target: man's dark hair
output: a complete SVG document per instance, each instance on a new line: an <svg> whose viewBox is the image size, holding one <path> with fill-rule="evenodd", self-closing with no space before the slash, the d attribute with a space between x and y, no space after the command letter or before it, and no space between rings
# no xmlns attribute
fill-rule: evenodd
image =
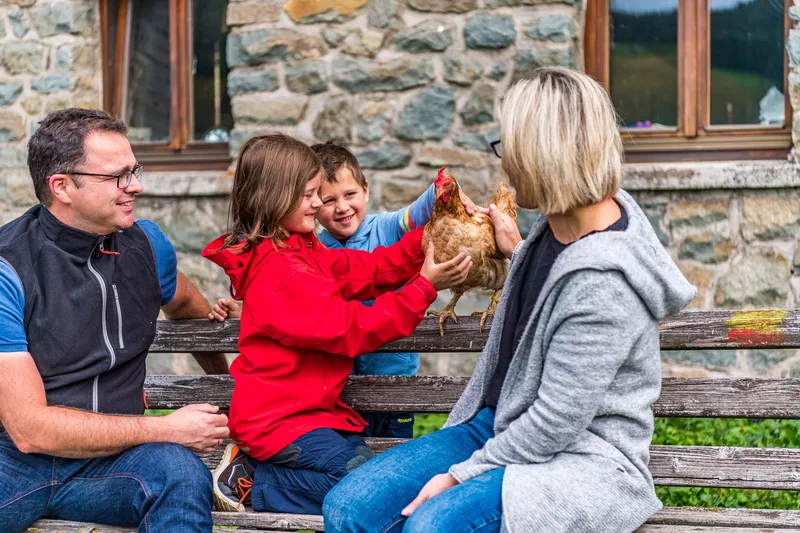
<svg viewBox="0 0 800 533"><path fill-rule="evenodd" d="M325 178L327 182L332 183L336 182L336 173L339 169L344 167L350 170L355 180L362 189L367 189L367 181L361 169L357 159L350 151L343 147L330 142L326 143L316 144L310 147L316 154L322 162L325 173Z"/></svg>
<svg viewBox="0 0 800 533"><path fill-rule="evenodd" d="M85 140L88 134L94 132L111 132L123 135L127 134L127 127L124 122L101 110L69 108L48 114L39 124L38 128L29 140L28 147L28 165L37 198L43 205L50 205L52 199L49 191L48 176L78 169L85 162ZM80 186L79 176L74 176L75 186Z"/></svg>

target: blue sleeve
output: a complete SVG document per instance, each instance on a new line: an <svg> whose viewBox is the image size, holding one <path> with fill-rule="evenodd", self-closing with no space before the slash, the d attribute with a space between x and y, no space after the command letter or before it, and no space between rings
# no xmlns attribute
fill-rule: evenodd
<svg viewBox="0 0 800 533"><path fill-rule="evenodd" d="M20 279L12 267L0 258L0 352L23 352L28 350L28 346L24 323L24 308L25 304L24 293Z"/></svg>
<svg viewBox="0 0 800 533"><path fill-rule="evenodd" d="M382 234L393 236L392 242L398 242L405 233L414 229L424 226L430 220L435 199L435 191L433 183L421 196L410 205L395 212L383 213L378 216L378 224Z"/></svg>
<svg viewBox="0 0 800 533"><path fill-rule="evenodd" d="M176 290L178 269L176 253L173 245L161 231L157 224L148 220L140 220L136 223L145 233L149 238L154 250L156 263L161 289L162 298L161 303L162 306L167 305L173 298Z"/></svg>

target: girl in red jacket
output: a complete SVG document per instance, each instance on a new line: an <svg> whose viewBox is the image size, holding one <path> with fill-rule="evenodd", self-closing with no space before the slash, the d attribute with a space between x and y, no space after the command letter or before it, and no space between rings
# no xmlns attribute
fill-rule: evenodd
<svg viewBox="0 0 800 533"><path fill-rule="evenodd" d="M317 193L324 170L314 152L302 142L279 133L251 138L241 147L231 195L232 232L211 242L202 255L224 268L231 281L232 296L243 301L239 342L240 354L230 367L234 382L229 423L232 438L239 445L230 445L214 475L214 495L218 510L243 511L248 495L255 511L320 514L323 497L344 475L373 456L359 434L366 425L362 418L339 398L352 369L354 356L374 351L383 344L410 335L439 291L464 280L472 261L463 253L448 263L434 264L432 247L423 254L420 229L407 234L398 244L369 253L345 249L329 250L314 237L315 216L321 204ZM359 302L375 298L375 304L369 308Z"/></svg>

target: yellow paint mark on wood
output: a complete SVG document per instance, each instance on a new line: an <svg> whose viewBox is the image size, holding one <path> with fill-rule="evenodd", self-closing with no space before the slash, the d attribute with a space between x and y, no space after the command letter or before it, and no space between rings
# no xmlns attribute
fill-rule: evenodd
<svg viewBox="0 0 800 533"><path fill-rule="evenodd" d="M779 333L783 331L783 323L787 314L787 310L751 310L747 311L733 311L730 319L725 322L730 330L748 330L761 333Z"/></svg>
<svg viewBox="0 0 800 533"><path fill-rule="evenodd" d="M333 9L340 15L347 15L354 12L368 3L368 0L288 0L283 7L293 20L297 20Z"/></svg>

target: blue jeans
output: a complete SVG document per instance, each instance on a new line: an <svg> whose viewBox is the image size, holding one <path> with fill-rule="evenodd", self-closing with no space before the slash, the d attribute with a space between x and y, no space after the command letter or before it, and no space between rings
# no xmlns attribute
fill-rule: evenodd
<svg viewBox="0 0 800 533"><path fill-rule="evenodd" d="M250 462L255 468L254 480L251 495L251 503L255 511L322 515L322 503L327 493L347 474L375 456L359 434L323 428L312 431L300 437L273 456L263 462L250 458Z"/></svg>
<svg viewBox="0 0 800 533"><path fill-rule="evenodd" d="M493 428L494 414L490 409L483 409L469 422L441 430L391 449L350 474L327 495L323 507L326 533L352 532L371 533L427 532L432 533L495 533L501 530L502 511L501 500L503 468L492 470L449 489L426 501L408 519L400 515L401 510L415 498L424 485L435 475L447 472L450 466L465 461L489 439L494 436Z"/></svg>
<svg viewBox="0 0 800 533"><path fill-rule="evenodd" d="M38 519L46 517L65 520L93 522L121 526L138 526L138 533L163 532L207 533L212 531L212 485L210 471L191 451L177 444L154 443L138 446L115 456L91 459L68 459L39 454L22 454L8 438L0 437L0 532L22 532Z"/></svg>

